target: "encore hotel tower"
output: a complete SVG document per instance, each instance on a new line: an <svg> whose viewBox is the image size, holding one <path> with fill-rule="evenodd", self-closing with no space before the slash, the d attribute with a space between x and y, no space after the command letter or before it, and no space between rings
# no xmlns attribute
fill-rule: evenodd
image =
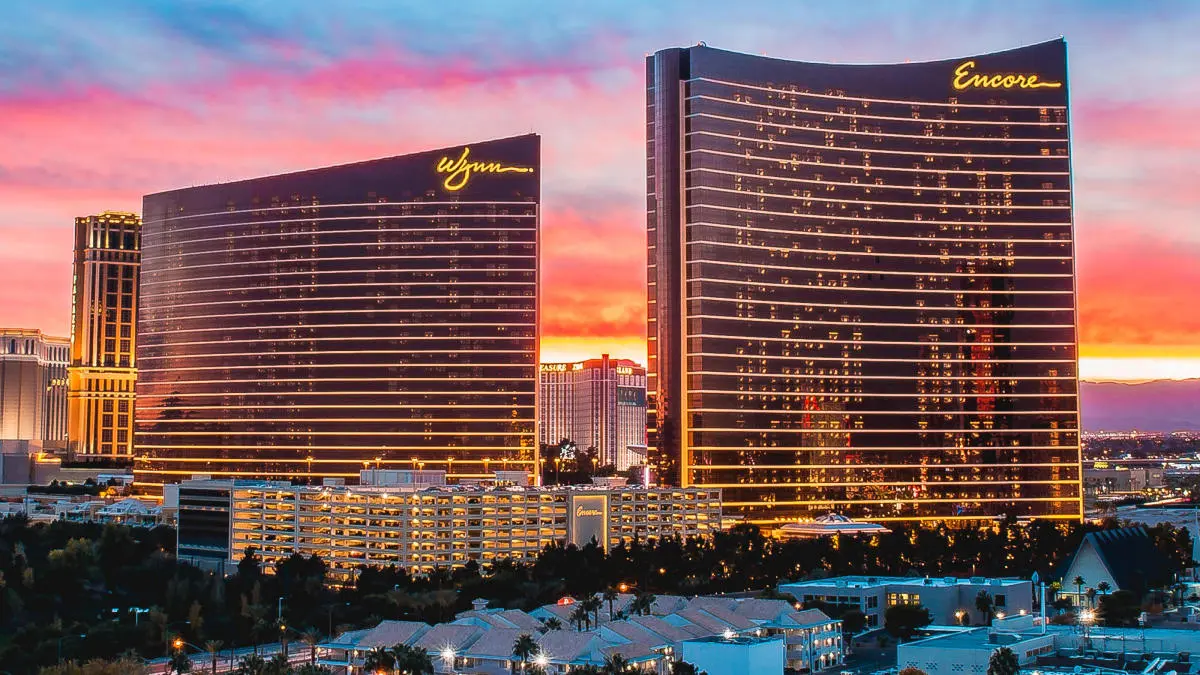
<svg viewBox="0 0 1200 675"><path fill-rule="evenodd" d="M998 517L1080 519L1081 511L1077 352L1066 45L1059 40L1018 49L945 61L886 65L835 65L793 62L698 47L662 50L647 59L649 318L652 461L662 482L723 489L726 511L760 525L834 512L870 520L972 520Z"/></svg>
<svg viewBox="0 0 1200 675"><path fill-rule="evenodd" d="M538 262L540 139L535 134L423 153L149 195L144 202L135 453L135 479L148 490L195 475L319 480L324 477L357 477L362 467L446 470L452 478L481 476L501 468L532 470L536 465Z"/></svg>

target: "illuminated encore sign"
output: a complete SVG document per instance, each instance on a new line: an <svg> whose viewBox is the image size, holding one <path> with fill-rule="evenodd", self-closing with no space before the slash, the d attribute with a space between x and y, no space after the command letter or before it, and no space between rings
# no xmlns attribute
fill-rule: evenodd
<svg viewBox="0 0 1200 675"><path fill-rule="evenodd" d="M533 173L534 169L530 167L507 166L499 162L491 161L469 161L470 147L464 147L460 156L456 160L449 157L443 157L436 163L436 173L446 175L443 184L444 188L449 191L457 191L465 187L473 175L479 173Z"/></svg>
<svg viewBox="0 0 1200 675"><path fill-rule="evenodd" d="M975 72L976 64L974 60L962 62L954 71L953 87L957 90L963 90L973 88L998 89L1012 89L1061 88L1062 82L1041 81L1036 74L1000 73L982 74Z"/></svg>
<svg viewBox="0 0 1200 675"><path fill-rule="evenodd" d="M593 508L588 508L582 505L576 507L575 513L576 517L597 517L603 515L599 509Z"/></svg>

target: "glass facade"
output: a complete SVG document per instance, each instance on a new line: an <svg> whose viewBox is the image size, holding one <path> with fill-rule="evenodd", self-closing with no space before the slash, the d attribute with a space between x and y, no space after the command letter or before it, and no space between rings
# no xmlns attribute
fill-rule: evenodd
<svg viewBox="0 0 1200 675"><path fill-rule="evenodd" d="M726 512L760 525L836 512L869 520L969 520L1004 516L1079 519L1081 510L1076 317L1065 42L1060 41L951 61L862 66L790 62L699 47L663 50L647 59L648 270L652 462L662 482L723 488Z"/></svg>
<svg viewBox="0 0 1200 675"><path fill-rule="evenodd" d="M530 135L411 155L150 195L144 199L135 452L135 479L149 489L196 475L311 480L326 477L357 477L361 467L445 469L453 478L490 476L495 469L536 469L537 315L540 138Z"/></svg>
<svg viewBox="0 0 1200 675"><path fill-rule="evenodd" d="M132 456L136 369L136 323L140 258L140 216L131 213L105 212L99 215L75 218L75 233L71 346L68 395L69 450L75 458L121 457L127 460Z"/></svg>

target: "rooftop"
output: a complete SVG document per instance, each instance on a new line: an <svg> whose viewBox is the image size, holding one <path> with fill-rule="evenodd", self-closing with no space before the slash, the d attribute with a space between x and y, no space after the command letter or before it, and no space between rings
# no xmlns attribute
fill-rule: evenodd
<svg viewBox="0 0 1200 675"><path fill-rule="evenodd" d="M779 588L794 587L823 587L872 588L896 585L947 587L963 585L1013 586L1032 583L1025 579L974 577L967 578L947 577L904 577L882 576L843 576L821 579L802 580L781 583Z"/></svg>
<svg viewBox="0 0 1200 675"><path fill-rule="evenodd" d="M783 636L756 636L752 635L742 636L726 637L718 635L692 639L687 642L692 642L715 643L737 645L752 645L783 640Z"/></svg>

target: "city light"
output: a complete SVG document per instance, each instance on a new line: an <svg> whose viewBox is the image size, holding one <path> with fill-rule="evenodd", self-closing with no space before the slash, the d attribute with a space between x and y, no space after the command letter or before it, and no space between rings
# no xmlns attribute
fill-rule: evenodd
<svg viewBox="0 0 1200 675"><path fill-rule="evenodd" d="M543 652L540 652L534 657L533 662L537 667L545 668L549 663L549 659L548 655Z"/></svg>
<svg viewBox="0 0 1200 675"><path fill-rule="evenodd" d="M443 660L449 662L453 661L455 659L456 653L454 649L450 647L446 647L441 650L440 655Z"/></svg>
<svg viewBox="0 0 1200 675"><path fill-rule="evenodd" d="M184 643L183 643L182 639L178 638L176 638L173 642L173 644L174 648L178 650L182 648Z"/></svg>
<svg viewBox="0 0 1200 675"><path fill-rule="evenodd" d="M732 640L736 635L732 629L727 628L722 632L722 637L727 640Z"/></svg>
<svg viewBox="0 0 1200 675"><path fill-rule="evenodd" d="M1086 609L1080 612L1079 619L1082 623L1086 624L1090 624L1094 622L1096 617L1094 611L1089 609Z"/></svg>

